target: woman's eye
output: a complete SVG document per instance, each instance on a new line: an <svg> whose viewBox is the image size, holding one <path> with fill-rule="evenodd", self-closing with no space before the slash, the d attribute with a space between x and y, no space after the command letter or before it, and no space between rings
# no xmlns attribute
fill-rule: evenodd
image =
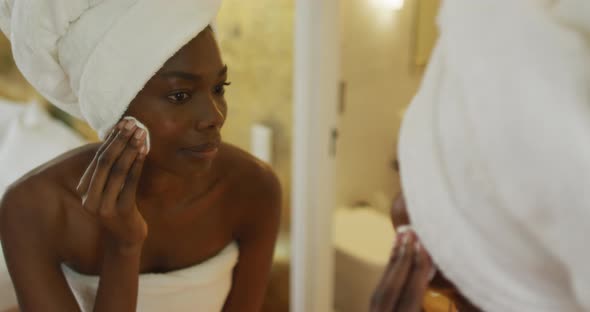
<svg viewBox="0 0 590 312"><path fill-rule="evenodd" d="M168 99L174 102L179 103L187 101L190 97L190 96L188 93L184 92L177 92L168 96Z"/></svg>
<svg viewBox="0 0 590 312"><path fill-rule="evenodd" d="M215 85L214 92L215 94L220 96L225 94L225 87L231 85L231 82L225 82L220 84L216 86Z"/></svg>

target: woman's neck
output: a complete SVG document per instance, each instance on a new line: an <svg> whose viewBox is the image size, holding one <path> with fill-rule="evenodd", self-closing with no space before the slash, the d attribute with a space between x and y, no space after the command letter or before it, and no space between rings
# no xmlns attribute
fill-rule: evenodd
<svg viewBox="0 0 590 312"><path fill-rule="evenodd" d="M217 179L214 178L214 172L211 167L198 173L184 174L184 175L168 171L153 164L146 162L143 169L139 185L137 194L140 199L147 201L157 200L169 203L183 203L195 197L195 194L201 194L206 192Z"/></svg>

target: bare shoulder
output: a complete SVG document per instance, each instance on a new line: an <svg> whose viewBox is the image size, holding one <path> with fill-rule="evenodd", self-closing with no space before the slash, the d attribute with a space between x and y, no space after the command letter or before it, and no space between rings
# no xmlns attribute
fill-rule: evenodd
<svg viewBox="0 0 590 312"><path fill-rule="evenodd" d="M87 145L64 154L34 169L9 186L0 200L0 239L4 239L6 235L14 234L18 236L27 235L40 235L44 238L51 238L45 235L55 235L60 234L58 230L63 228L61 223L65 220L63 206L67 201L76 198L75 187L81 171L91 155L94 145Z"/></svg>
<svg viewBox="0 0 590 312"><path fill-rule="evenodd" d="M266 196L280 195L280 183L276 175L271 166L258 159L244 150L230 144L224 143L222 146L218 165L223 167L223 169L231 179L230 187L235 188L239 188L242 192L246 192L251 195L256 194Z"/></svg>
<svg viewBox="0 0 590 312"><path fill-rule="evenodd" d="M278 223L280 218L282 196L280 183L276 175L270 166L243 150L230 144L223 144L221 148L217 165L221 167L223 171L228 178L227 191L240 209L240 220L245 221L246 224L254 225L263 222L267 222Z"/></svg>
<svg viewBox="0 0 590 312"><path fill-rule="evenodd" d="M56 185L44 176L35 174L29 174L13 184L9 187L0 202L0 239L4 240L23 236L24 235L32 235L40 237L45 236L40 234L44 234L51 233L59 227L50 225L59 218L59 202Z"/></svg>

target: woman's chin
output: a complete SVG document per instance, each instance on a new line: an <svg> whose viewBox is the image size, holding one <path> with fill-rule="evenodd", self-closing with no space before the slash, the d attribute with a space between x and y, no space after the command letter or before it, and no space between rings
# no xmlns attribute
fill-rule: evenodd
<svg viewBox="0 0 590 312"><path fill-rule="evenodd" d="M207 158L203 159L190 159L184 163L185 165L177 169L181 171L181 174L188 174L192 175L205 173L211 169L214 159L215 158Z"/></svg>
<svg viewBox="0 0 590 312"><path fill-rule="evenodd" d="M177 157L170 159L165 160L159 159L150 158L148 154L147 161L150 167L154 168L161 168L158 170L161 170L181 176L189 176L200 175L205 173L211 169L215 158L205 158Z"/></svg>

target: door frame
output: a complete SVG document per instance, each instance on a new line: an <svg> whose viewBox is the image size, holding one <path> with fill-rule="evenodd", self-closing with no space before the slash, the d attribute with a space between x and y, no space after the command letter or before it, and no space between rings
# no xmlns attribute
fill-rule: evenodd
<svg viewBox="0 0 590 312"><path fill-rule="evenodd" d="M291 288L290 312L331 312L333 308L333 272L332 215L334 204L334 161L340 77L339 0L295 0L295 40L294 44L293 119L292 172L291 265Z"/></svg>

